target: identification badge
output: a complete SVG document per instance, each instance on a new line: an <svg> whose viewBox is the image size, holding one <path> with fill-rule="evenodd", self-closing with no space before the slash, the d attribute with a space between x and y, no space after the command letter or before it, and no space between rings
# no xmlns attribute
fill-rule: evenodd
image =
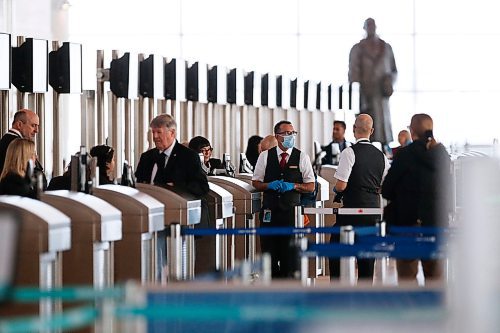
<svg viewBox="0 0 500 333"><path fill-rule="evenodd" d="M267 209L264 209L263 216L263 222L266 223L270 223L271 221L271 210Z"/></svg>

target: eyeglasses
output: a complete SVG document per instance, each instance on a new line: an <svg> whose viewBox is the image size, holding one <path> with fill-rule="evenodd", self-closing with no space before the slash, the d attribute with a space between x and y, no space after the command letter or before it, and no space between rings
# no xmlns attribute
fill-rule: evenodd
<svg viewBox="0 0 500 333"><path fill-rule="evenodd" d="M208 153L214 150L213 149L212 147L206 147L201 149L200 148L200 152L204 154Z"/></svg>
<svg viewBox="0 0 500 333"><path fill-rule="evenodd" d="M298 132L296 131L283 131L285 132L280 132L275 134L282 136L287 136L294 135L294 136L298 134Z"/></svg>

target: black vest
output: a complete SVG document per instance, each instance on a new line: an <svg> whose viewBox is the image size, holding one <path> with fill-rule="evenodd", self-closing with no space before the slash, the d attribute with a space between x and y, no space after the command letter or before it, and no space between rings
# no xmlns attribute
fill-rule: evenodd
<svg viewBox="0 0 500 333"><path fill-rule="evenodd" d="M275 180L283 180L287 182L298 183L303 183L302 173L299 167L300 163L300 150L294 148L283 171L280 167L279 162L280 157L277 157L277 147L274 147L268 150L267 162L264 179L265 184ZM277 191L265 190L263 197L263 208L274 210L275 209L287 210L299 205L300 205L300 193L294 190L279 194Z"/></svg>
<svg viewBox="0 0 500 333"><path fill-rule="evenodd" d="M379 193L385 166L385 162L383 153L371 144L359 142L352 146L355 156L355 162L348 180L348 185L344 192L343 203L345 208L356 208L360 207L369 208L375 208L380 207L380 198Z"/></svg>

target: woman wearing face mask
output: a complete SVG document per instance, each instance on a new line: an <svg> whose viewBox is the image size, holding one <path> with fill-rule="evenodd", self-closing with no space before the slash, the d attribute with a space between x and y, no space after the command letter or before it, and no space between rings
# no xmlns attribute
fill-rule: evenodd
<svg viewBox="0 0 500 333"><path fill-rule="evenodd" d="M18 195L28 197L35 198L36 196L35 190L32 188L30 180L26 179L26 175L28 167L28 162L32 160L33 166L36 160L35 145L33 141L26 139L16 139L10 143L7 149L4 167L0 175L0 194Z"/></svg>
<svg viewBox="0 0 500 333"><path fill-rule="evenodd" d="M294 207L300 205L301 193L309 193L314 191L315 185L315 178L309 156L294 147L297 133L290 121L279 121L274 128L274 133L279 145L263 152L258 157L251 183L258 191L264 191L262 207L259 217L261 227L291 227L295 225ZM261 238L262 251L270 253L272 261L272 277L285 278L293 276L294 265L295 259L290 248L291 236L270 236Z"/></svg>

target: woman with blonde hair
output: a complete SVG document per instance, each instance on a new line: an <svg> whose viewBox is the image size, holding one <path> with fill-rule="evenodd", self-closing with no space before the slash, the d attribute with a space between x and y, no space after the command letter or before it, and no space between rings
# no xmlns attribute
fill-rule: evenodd
<svg viewBox="0 0 500 333"><path fill-rule="evenodd" d="M6 154L5 163L2 171L0 175L0 194L4 194L17 195L35 198L35 192L30 183L30 182L25 179L29 161L31 160L34 166L36 157L35 150L35 146L34 142L27 139L14 139L9 145Z"/></svg>

